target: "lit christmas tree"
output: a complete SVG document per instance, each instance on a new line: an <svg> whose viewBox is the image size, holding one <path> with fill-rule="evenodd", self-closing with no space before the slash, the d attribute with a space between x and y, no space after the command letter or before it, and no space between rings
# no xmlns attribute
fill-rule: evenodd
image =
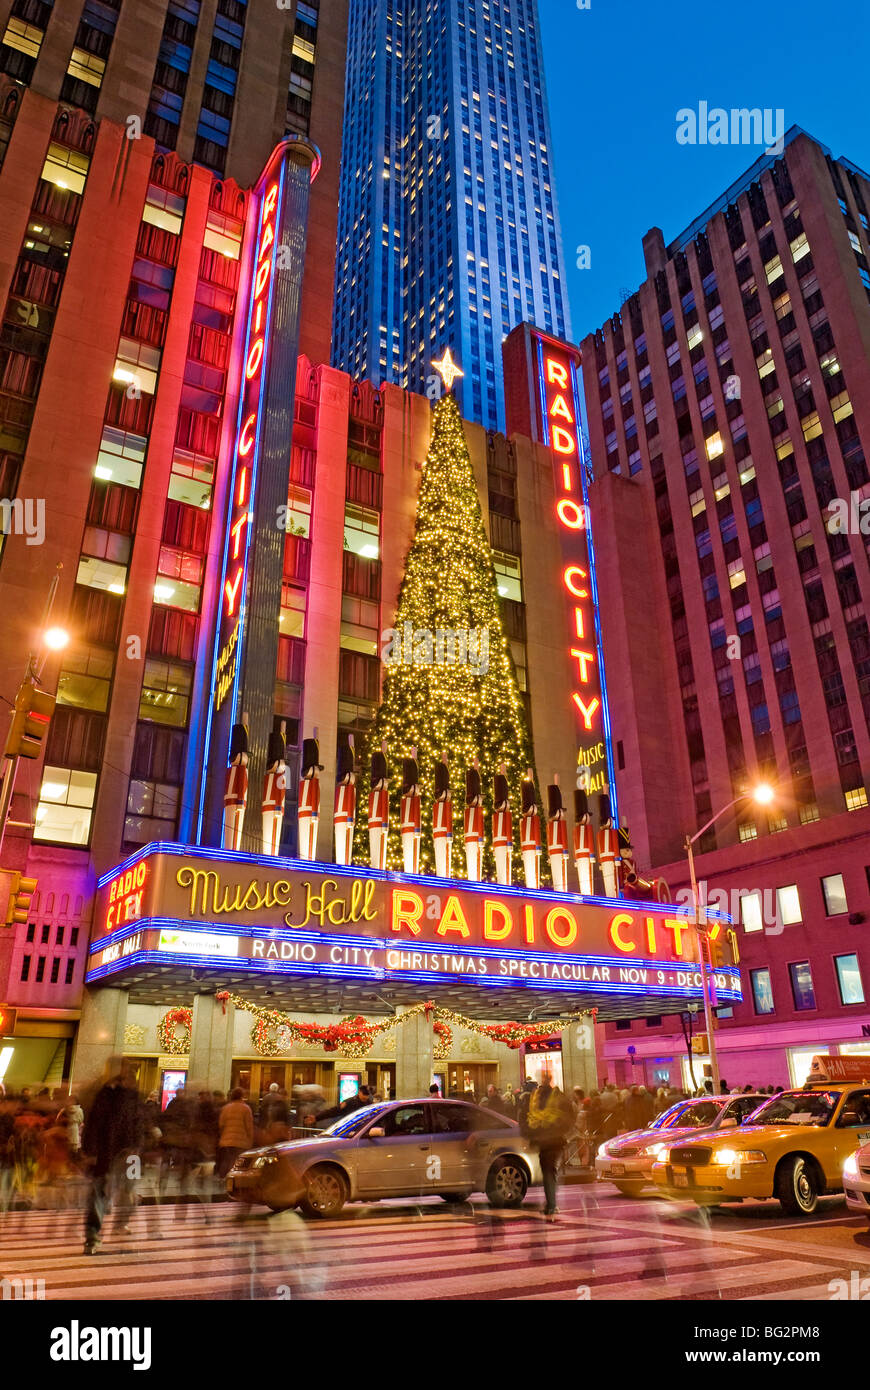
<svg viewBox="0 0 870 1390"><path fill-rule="evenodd" d="M432 442L423 469L414 536L399 597L393 640L385 650L386 670L382 700L368 744L376 749L385 739L390 776L390 831L387 862L390 869L402 870L399 816L402 761L416 745L422 804L421 873L435 872L431 815L436 763L446 751L449 759L453 809L452 877L466 878L463 827L466 770L479 757L485 814L486 846L483 864L484 879L496 877L490 838L493 776L504 762L510 787L514 834L514 879L521 863L519 845L520 782L533 761L525 711L501 619L496 578L462 423L454 396L448 393L434 406ZM368 758L363 758L360 804L365 806L368 794ZM368 863L368 847L362 832L357 839L357 862Z"/></svg>

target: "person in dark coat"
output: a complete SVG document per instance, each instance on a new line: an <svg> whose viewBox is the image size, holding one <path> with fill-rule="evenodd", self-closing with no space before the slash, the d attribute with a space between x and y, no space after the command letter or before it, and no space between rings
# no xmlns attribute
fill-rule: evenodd
<svg viewBox="0 0 870 1390"><path fill-rule="evenodd" d="M115 1202L117 1222L126 1230L129 1211L135 1198L135 1181L141 1165L141 1157L144 1140L144 1110L130 1074L122 1071L99 1090L85 1121L82 1143L83 1153L92 1160L91 1185L85 1220L85 1254L94 1255L99 1245L104 1219Z"/></svg>

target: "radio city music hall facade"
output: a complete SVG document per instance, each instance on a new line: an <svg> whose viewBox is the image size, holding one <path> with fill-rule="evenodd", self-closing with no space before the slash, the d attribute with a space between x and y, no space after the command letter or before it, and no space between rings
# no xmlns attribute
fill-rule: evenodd
<svg viewBox="0 0 870 1390"><path fill-rule="evenodd" d="M338 746L369 728L381 691L380 634L390 627L413 529L421 469L431 442L432 402L392 386L359 385L299 350L318 300L305 289L307 219L321 173L320 151L301 135L280 141L251 190L155 149L149 140L26 93L6 151L14 166L21 121L41 119L47 157L28 182L15 171L20 255L7 257L8 315L49 295L33 266L34 214L74 229L61 281L52 281L50 337L15 494L46 498L42 564L62 564L58 602L73 639L45 674L60 692L42 762L16 784L5 862L39 880L27 920L4 935L5 1006L17 1011L8 1080L90 1082L124 1052L148 1089L173 1068L217 1089L237 1079L252 1089L300 1075L332 1085L339 1065L410 1095L427 1088L433 1065L432 1021L416 1014L383 1051L331 1062L317 1046L255 1042L246 1012L214 997L225 990L255 1006L331 1022L351 1013L382 1017L429 999L471 1020L526 1020L532 1012L566 1016L596 1007L601 1018L675 1010L701 995L692 935L665 904L400 874L333 863L330 809ZM617 813L587 488L579 438L577 351L525 325L505 345L513 415L507 437L464 423L519 688L527 705L540 786L558 774L570 804L579 751L591 797L608 787ZM26 651L44 599L25 535L9 535L1 562L0 589L11 650ZM518 1055L503 1044L457 1026L442 1068L448 1088L520 1080ZM297 793L303 741L318 729L324 801L315 864L296 860ZM263 854L260 800L270 739L285 724L288 798L278 856ZM223 849L222 817L234 731L243 716L250 730L249 801L239 849ZM588 1016L564 1031L561 1070L565 1084L595 1082L593 1033ZM186 1063L164 1028L174 1010L190 1011ZM726 965L716 975L722 999L740 998L739 974ZM99 333L89 331L89 304L99 306ZM395 765L411 750L388 750ZM421 787L425 815L433 789Z"/></svg>

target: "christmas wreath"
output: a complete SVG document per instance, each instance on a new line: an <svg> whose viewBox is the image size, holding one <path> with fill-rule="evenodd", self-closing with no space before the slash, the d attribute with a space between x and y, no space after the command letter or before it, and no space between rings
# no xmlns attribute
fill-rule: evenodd
<svg viewBox="0 0 870 1390"><path fill-rule="evenodd" d="M192 1029L192 1009L188 1007L180 1007L169 1010L157 1025L158 1040L162 1051L169 1055L184 1055L189 1052ZM176 1029L184 1030L180 1036Z"/></svg>

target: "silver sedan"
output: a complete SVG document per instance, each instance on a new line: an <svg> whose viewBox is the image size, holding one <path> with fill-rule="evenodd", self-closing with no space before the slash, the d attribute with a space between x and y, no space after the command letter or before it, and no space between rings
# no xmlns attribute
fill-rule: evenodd
<svg viewBox="0 0 870 1390"><path fill-rule="evenodd" d="M424 1099L396 1101L368 1106L336 1121L318 1137L286 1142L241 1154L226 1179L229 1196L244 1203L261 1203L277 1211L299 1206L310 1216L334 1217L347 1202L436 1194L448 1201L466 1199L472 1192L484 1192L494 1207L521 1206L530 1185L542 1182L538 1157L515 1122L485 1108L460 1101Z"/></svg>

